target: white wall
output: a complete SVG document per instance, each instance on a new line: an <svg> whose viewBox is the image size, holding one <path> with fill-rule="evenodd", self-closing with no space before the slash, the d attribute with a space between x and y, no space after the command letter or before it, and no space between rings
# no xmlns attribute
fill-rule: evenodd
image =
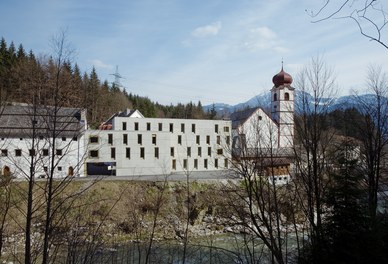
<svg viewBox="0 0 388 264"><path fill-rule="evenodd" d="M98 150L98 158L93 158L88 155L86 159L86 163L109 162L116 162L116 175L121 176L144 175L158 175L189 171L203 171L220 170L225 169L225 159L230 159L230 154L228 150L227 141L231 142L231 122L222 120L169 119L146 118L115 117L113 122L115 130L87 130L85 136L86 147L89 154L91 150ZM93 144L88 142L91 136L98 136L98 143ZM140 149L144 148L145 154L144 158L140 157ZM130 158L126 158L126 148L130 148ZM125 133L128 140L127 145L122 142ZM115 148L115 158L111 157L111 149ZM155 157L155 148L159 148L159 157ZM111 144L107 141L110 133L113 139ZM138 144L138 135L142 136L142 143ZM174 156L171 156L171 147L174 147ZM156 135L156 144L153 144L152 139ZM126 123L126 130L123 130L123 123ZM198 148L201 148L201 155L198 155ZM190 152L190 156L188 156L188 148L191 148ZM197 168L193 167L196 159ZM216 126L218 126L218 132L214 131ZM175 170L173 167L173 160L175 160ZM208 156L208 148L212 149ZM186 160L186 168L184 168L184 160ZM207 168L205 168L205 160L207 160ZM195 132L191 129L194 124ZM218 136L220 140L219 145L217 141ZM170 125L172 125L172 133L170 130ZM197 144L197 136L199 136L199 141ZM180 136L181 142L177 143ZM205 141L209 136L209 142ZM181 130L183 124L184 131ZM218 167L216 163L217 158Z"/></svg>

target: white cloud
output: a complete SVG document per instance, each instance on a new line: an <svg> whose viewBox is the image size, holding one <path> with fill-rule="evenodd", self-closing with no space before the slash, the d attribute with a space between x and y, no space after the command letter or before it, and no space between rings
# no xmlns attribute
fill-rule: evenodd
<svg viewBox="0 0 388 264"><path fill-rule="evenodd" d="M265 26L261 27L257 28L251 29L247 37L247 40L243 43L244 47L251 51L266 50L272 50L278 53L285 53L289 51L290 50L286 48L281 45L282 41L281 40L274 31L269 28Z"/></svg>
<svg viewBox="0 0 388 264"><path fill-rule="evenodd" d="M255 29L252 29L251 32L255 34L256 33L261 38L268 39L273 39L277 38L277 37L276 33L267 27L259 27Z"/></svg>
<svg viewBox="0 0 388 264"><path fill-rule="evenodd" d="M97 68L108 69L113 69L113 66L109 64L107 64L102 61L98 59L94 59L90 61L93 66Z"/></svg>
<svg viewBox="0 0 388 264"><path fill-rule="evenodd" d="M199 27L192 31L191 35L198 38L202 38L210 36L214 36L218 34L222 26L220 21L213 23L205 26Z"/></svg>

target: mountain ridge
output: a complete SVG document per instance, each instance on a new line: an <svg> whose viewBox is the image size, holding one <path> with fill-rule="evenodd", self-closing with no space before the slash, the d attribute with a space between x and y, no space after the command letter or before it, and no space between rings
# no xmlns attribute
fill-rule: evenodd
<svg viewBox="0 0 388 264"><path fill-rule="evenodd" d="M234 105L227 104L223 103L216 103L203 106L204 111L209 111L213 109L217 111L217 115L222 117L229 116L231 113L248 108L260 107L266 110L270 109L271 101L271 92L267 92L255 96L245 102ZM321 98L318 104L324 106L328 106L328 111L342 110L351 108L355 108L359 110L359 106L358 102L361 100L369 104L374 104L376 96L373 94L365 94L361 95L348 95L337 97L333 97ZM315 106L314 97L306 92L300 91L296 91L295 96L295 112L301 112L297 110L300 109L303 104L303 101L307 102L311 106ZM388 98L384 97L387 102Z"/></svg>

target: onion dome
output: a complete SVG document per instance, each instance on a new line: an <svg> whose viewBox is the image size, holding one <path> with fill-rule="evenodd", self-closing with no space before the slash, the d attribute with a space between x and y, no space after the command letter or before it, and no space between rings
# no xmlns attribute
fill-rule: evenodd
<svg viewBox="0 0 388 264"><path fill-rule="evenodd" d="M286 73L283 69L283 66L281 70L278 74L277 74L274 76L272 80L276 88L282 85L291 85L291 84L293 80L290 74Z"/></svg>

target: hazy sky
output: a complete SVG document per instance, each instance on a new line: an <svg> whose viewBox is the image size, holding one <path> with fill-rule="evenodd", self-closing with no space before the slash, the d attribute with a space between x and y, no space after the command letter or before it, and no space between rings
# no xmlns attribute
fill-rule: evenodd
<svg viewBox="0 0 388 264"><path fill-rule="evenodd" d="M272 88L272 76L280 71L282 58L285 70L295 77L301 68L314 56L323 55L326 62L333 67L336 74L340 91L339 95L349 94L352 89L363 90L367 68L370 64L378 64L388 70L388 51L381 46L361 36L356 25L349 20L331 20L313 24L305 10L317 10L323 1L317 0L138 0L0 0L0 35L9 43L14 40L15 45L22 44L27 51L31 49L37 54L51 54L50 39L62 29L67 29L67 38L76 52L74 58L83 72L89 72L94 65L101 80L114 81L113 74L117 65L122 76L121 82L127 91L149 98L162 104L195 102L199 100L205 105L215 102L233 104L243 102ZM388 34L385 30L386 40Z"/></svg>

